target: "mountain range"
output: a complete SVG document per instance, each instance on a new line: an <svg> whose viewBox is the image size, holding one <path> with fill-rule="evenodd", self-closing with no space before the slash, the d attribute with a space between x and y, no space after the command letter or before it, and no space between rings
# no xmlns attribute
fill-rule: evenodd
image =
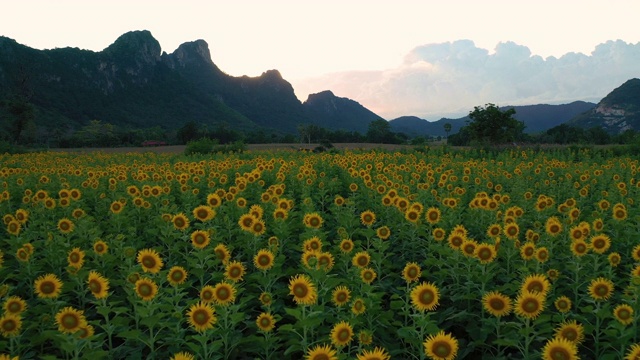
<svg viewBox="0 0 640 360"><path fill-rule="evenodd" d="M6 113L1 104L17 96L25 97L34 107L36 125L43 128L72 131L95 119L126 128L147 128L157 126L167 129L177 129L190 122L209 128L222 125L241 132L261 130L283 134L296 134L301 125L313 124L328 129L365 133L370 123L382 118L353 100L336 96L329 90L310 95L303 103L296 97L293 87L275 70L269 70L256 77L234 77L223 72L212 60L208 45L203 39L182 44L171 55L161 51L160 43L147 31L132 31L122 35L112 44L100 52L71 48L39 50L22 45L14 40L0 36L0 120ZM639 105L632 102L639 97L626 94L627 90L637 93L639 79L633 79L632 84L624 87L623 95L607 96L599 105L579 101L562 105L544 105L515 106L517 119L525 122L527 132L539 132L565 122L580 126L609 126L611 131L629 128L640 130ZM406 115L390 121L391 131L402 132L410 136L445 136L444 123L451 124L451 133L456 133L468 118L442 119L433 122Z"/></svg>

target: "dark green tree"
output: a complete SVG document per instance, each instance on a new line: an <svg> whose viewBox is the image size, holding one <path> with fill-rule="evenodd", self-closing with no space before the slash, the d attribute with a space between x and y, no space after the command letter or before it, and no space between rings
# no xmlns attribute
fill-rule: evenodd
<svg viewBox="0 0 640 360"><path fill-rule="evenodd" d="M507 143L523 139L525 124L512 117L517 112L512 108L502 112L495 104L488 103L485 107L476 106L469 114L470 121L467 123L471 134L472 142L484 145L494 145Z"/></svg>
<svg viewBox="0 0 640 360"><path fill-rule="evenodd" d="M448 140L449 134L450 130L451 132L452 126L450 123L445 123L444 125L444 129L446 133L446 137Z"/></svg>
<svg viewBox="0 0 640 360"><path fill-rule="evenodd" d="M176 136L179 141L183 144L185 144L190 141L194 140L198 138L200 134L199 133L198 125L193 121L189 121L182 127L178 130Z"/></svg>
<svg viewBox="0 0 640 360"><path fill-rule="evenodd" d="M372 143L388 143L393 142L394 135L391 131L391 127L388 121L383 119L379 119L373 121L369 124L368 129L366 136L368 141Z"/></svg>

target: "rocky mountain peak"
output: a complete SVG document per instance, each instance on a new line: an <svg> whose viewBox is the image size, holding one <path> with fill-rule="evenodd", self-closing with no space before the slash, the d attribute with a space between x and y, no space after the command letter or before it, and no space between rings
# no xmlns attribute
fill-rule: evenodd
<svg viewBox="0 0 640 360"><path fill-rule="evenodd" d="M183 43L169 56L172 67L178 66L183 67L193 64L202 64L213 65L208 44L205 40L200 39L195 41Z"/></svg>
<svg viewBox="0 0 640 360"><path fill-rule="evenodd" d="M150 32L146 30L134 31L128 32L122 35L112 44L103 51L111 56L132 58L147 63L155 63L160 61L161 51L161 47L158 41L152 36Z"/></svg>

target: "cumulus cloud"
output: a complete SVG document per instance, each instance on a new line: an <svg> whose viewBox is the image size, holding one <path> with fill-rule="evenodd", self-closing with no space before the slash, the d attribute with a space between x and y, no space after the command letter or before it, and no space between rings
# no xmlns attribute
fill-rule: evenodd
<svg viewBox="0 0 640 360"><path fill-rule="evenodd" d="M597 102L612 90L631 78L640 77L640 43L630 44L620 40L599 44L590 55L578 53L568 53L559 58L549 57L545 59L532 53L527 47L511 42L499 43L491 54L487 49L478 48L470 39L419 46L406 55L403 63L395 69L361 72L356 71L337 73L292 82L297 94L304 100L308 94L331 89L336 95L353 99L387 119L408 115L418 116L430 120L436 120L444 116L464 116L475 106L493 103L500 105L560 104L579 100Z"/></svg>

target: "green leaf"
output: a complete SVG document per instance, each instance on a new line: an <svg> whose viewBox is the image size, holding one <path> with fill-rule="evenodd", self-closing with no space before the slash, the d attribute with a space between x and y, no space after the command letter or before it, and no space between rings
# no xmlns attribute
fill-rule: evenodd
<svg viewBox="0 0 640 360"><path fill-rule="evenodd" d="M135 330L129 330L118 333L117 336L126 339L137 340L140 338L141 332L142 331L138 330L134 329Z"/></svg>

